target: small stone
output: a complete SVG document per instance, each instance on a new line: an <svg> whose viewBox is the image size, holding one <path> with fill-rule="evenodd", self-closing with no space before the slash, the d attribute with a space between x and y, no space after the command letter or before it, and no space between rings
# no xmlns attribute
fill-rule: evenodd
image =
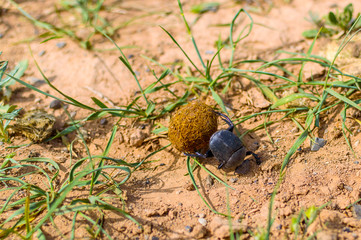
<svg viewBox="0 0 361 240"><path fill-rule="evenodd" d="M4 35L1 33L0 34L0 38L3 38Z"/></svg>
<svg viewBox="0 0 361 240"><path fill-rule="evenodd" d="M313 143L312 139L310 144L311 146L311 151L317 151L324 146L325 146L325 145L327 141L321 138L316 137Z"/></svg>
<svg viewBox="0 0 361 240"><path fill-rule="evenodd" d="M214 183L213 177L210 175L208 175L205 180L206 181L206 185L209 187L213 185Z"/></svg>
<svg viewBox="0 0 361 240"><path fill-rule="evenodd" d="M146 138L145 133L144 133L139 129L135 129L133 133L131 134L130 139L130 145L134 146L135 147L140 147L143 143L144 139Z"/></svg>
<svg viewBox="0 0 361 240"><path fill-rule="evenodd" d="M39 52L38 55L39 56L43 56L44 55L46 51L44 50L43 50Z"/></svg>
<svg viewBox="0 0 361 240"><path fill-rule="evenodd" d="M347 233L353 232L349 229L351 228L345 227L343 229L344 232L349 232Z"/></svg>
<svg viewBox="0 0 361 240"><path fill-rule="evenodd" d="M59 42L55 44L57 45L56 46L60 49L65 47L66 46L66 42Z"/></svg>
<svg viewBox="0 0 361 240"><path fill-rule="evenodd" d="M134 56L134 54L130 54L126 57L129 59L133 58Z"/></svg>
<svg viewBox="0 0 361 240"><path fill-rule="evenodd" d="M205 54L209 55L213 55L214 53L214 51L212 50L207 50L206 49Z"/></svg>
<svg viewBox="0 0 361 240"><path fill-rule="evenodd" d="M206 226L207 224L207 220L204 218L199 218L198 221L202 226Z"/></svg>
<svg viewBox="0 0 361 240"><path fill-rule="evenodd" d="M198 216L200 217L198 218L205 218L206 215L204 213L200 213Z"/></svg>
<svg viewBox="0 0 361 240"><path fill-rule="evenodd" d="M193 231L193 227L192 227L188 225L185 227L185 230L190 233L191 232Z"/></svg>
<svg viewBox="0 0 361 240"><path fill-rule="evenodd" d="M102 118L100 121L100 125L106 125L108 122L109 121L105 118Z"/></svg>
<svg viewBox="0 0 361 240"><path fill-rule="evenodd" d="M353 189L352 187L348 186L346 186L345 184L344 189L346 189L346 190L351 192Z"/></svg>
<svg viewBox="0 0 361 240"><path fill-rule="evenodd" d="M163 163L160 163L160 166L165 166L167 164Z"/></svg>
<svg viewBox="0 0 361 240"><path fill-rule="evenodd" d="M230 178L229 182L230 181L232 183L233 183L237 182L238 178Z"/></svg>
<svg viewBox="0 0 361 240"><path fill-rule="evenodd" d="M140 72L138 71L134 71L135 75L138 76L140 75Z"/></svg>
<svg viewBox="0 0 361 240"><path fill-rule="evenodd" d="M124 142L124 138L122 133L119 133L119 142L120 144Z"/></svg>
<svg viewBox="0 0 361 240"><path fill-rule="evenodd" d="M361 218L361 205L357 204L354 204L352 208L353 212L353 216L358 219L360 220Z"/></svg>
<svg viewBox="0 0 361 240"><path fill-rule="evenodd" d="M282 228L282 224L280 224L276 226L277 231L278 230L281 230Z"/></svg>
<svg viewBox="0 0 361 240"><path fill-rule="evenodd" d="M354 161L354 164L359 164L359 161Z"/></svg>
<svg viewBox="0 0 361 240"><path fill-rule="evenodd" d="M183 187L188 191L194 191L195 189L195 185L194 187L193 183L189 183L189 182Z"/></svg>
<svg viewBox="0 0 361 240"><path fill-rule="evenodd" d="M61 108L63 104L60 100L56 99L54 100L49 104L49 108L56 110Z"/></svg>
<svg viewBox="0 0 361 240"><path fill-rule="evenodd" d="M76 111L72 111L71 113L70 111L70 116L73 120L74 119L77 113Z"/></svg>
<svg viewBox="0 0 361 240"><path fill-rule="evenodd" d="M159 240L159 238L155 236L154 237L153 235L152 240Z"/></svg>

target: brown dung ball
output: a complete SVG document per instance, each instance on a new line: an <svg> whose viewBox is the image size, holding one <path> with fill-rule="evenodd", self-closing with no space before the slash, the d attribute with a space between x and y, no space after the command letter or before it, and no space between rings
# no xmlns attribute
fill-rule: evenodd
<svg viewBox="0 0 361 240"><path fill-rule="evenodd" d="M182 152L189 153L193 153L197 151L208 147L209 142L210 138L217 130L218 124L217 119L217 115L211 107L199 101L194 101L182 107L174 113L170 121L170 124L168 134L169 139L174 147L178 150Z"/></svg>

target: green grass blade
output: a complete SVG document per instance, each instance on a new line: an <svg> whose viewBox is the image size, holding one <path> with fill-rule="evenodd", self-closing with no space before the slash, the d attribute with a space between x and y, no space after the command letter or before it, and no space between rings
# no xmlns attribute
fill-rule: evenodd
<svg viewBox="0 0 361 240"><path fill-rule="evenodd" d="M359 110L361 110L361 107L358 105L353 101L344 96L329 88L325 89L326 92L332 95L337 98L353 107L354 107Z"/></svg>
<svg viewBox="0 0 361 240"><path fill-rule="evenodd" d="M289 95L278 100L269 108L274 109L278 107L286 104L300 98L307 98L313 100L319 101L320 99L313 95L308 93L294 93L290 95Z"/></svg>
<svg viewBox="0 0 361 240"><path fill-rule="evenodd" d="M284 170L288 164L292 156L302 144L306 139L308 135L308 129L305 129L292 146L287 153L281 166L281 169L280 171L282 174Z"/></svg>

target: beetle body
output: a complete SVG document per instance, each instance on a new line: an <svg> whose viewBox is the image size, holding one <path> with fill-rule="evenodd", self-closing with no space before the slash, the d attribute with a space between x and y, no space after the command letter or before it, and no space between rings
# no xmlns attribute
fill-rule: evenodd
<svg viewBox="0 0 361 240"><path fill-rule="evenodd" d="M219 162L218 169L222 168L226 169L229 168L236 167L241 164L246 156L246 150L241 141L237 136L230 131L226 130L220 130L214 133L210 139L209 146L210 150L214 156Z"/></svg>

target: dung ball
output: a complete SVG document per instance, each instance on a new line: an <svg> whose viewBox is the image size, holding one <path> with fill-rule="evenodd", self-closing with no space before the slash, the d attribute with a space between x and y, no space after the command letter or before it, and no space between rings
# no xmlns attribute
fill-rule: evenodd
<svg viewBox="0 0 361 240"><path fill-rule="evenodd" d="M217 115L213 109L209 106L199 101L194 101L182 107L175 112L171 118L170 123L168 134L169 139L174 147L178 150L182 152L189 153L193 153L197 151L208 147L209 142L210 138L217 130L218 124L217 119Z"/></svg>

